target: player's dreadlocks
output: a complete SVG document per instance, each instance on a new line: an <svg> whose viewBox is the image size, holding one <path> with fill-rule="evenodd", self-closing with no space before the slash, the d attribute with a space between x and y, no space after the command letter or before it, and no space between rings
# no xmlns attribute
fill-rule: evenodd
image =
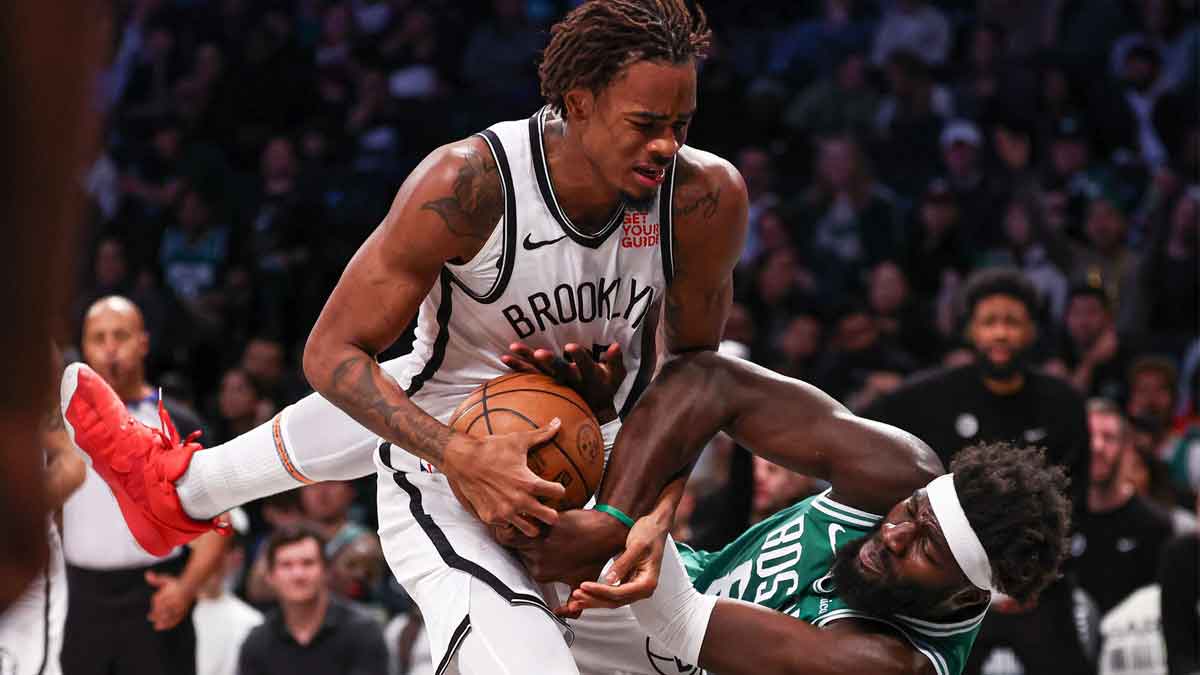
<svg viewBox="0 0 1200 675"><path fill-rule="evenodd" d="M1003 592L1023 603L1035 597L1056 577L1067 552L1071 504L1065 493L1069 481L1061 467L1047 465L1044 450L1036 447L1019 447L1003 442L971 446L959 452L951 463L955 487L964 511L991 561L994 584Z"/></svg>
<svg viewBox="0 0 1200 675"><path fill-rule="evenodd" d="M710 43L711 34L703 11L697 4L694 16L683 0L591 0L574 9L550 29L551 38L539 67L541 93L548 103L560 113L564 111L564 95L573 88L583 87L599 93L626 67L639 61L661 61L672 64L681 64L704 55Z"/></svg>

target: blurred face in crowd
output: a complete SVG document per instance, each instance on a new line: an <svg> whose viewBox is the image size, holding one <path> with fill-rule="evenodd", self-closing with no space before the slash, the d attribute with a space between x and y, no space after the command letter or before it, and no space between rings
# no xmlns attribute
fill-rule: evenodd
<svg viewBox="0 0 1200 675"><path fill-rule="evenodd" d="M836 344L842 351L855 352L871 349L877 342L879 337L879 329L875 319L866 311L856 311L842 317L837 323Z"/></svg>
<svg viewBox="0 0 1200 675"><path fill-rule="evenodd" d="M857 150L853 142L845 138L834 138L824 140L820 146L818 160L818 170L819 174L830 188L836 191L844 191L850 189L858 170L858 161Z"/></svg>
<svg viewBox="0 0 1200 675"><path fill-rule="evenodd" d="M325 568L318 541L311 537L279 547L275 552L274 559L269 566L268 581L275 591L281 604L307 604L316 601L323 593L325 582Z"/></svg>
<svg viewBox="0 0 1200 675"><path fill-rule="evenodd" d="M127 274L127 270L124 247L117 239L103 239L97 248L94 265L96 286L103 288L112 288L123 282Z"/></svg>
<svg viewBox="0 0 1200 675"><path fill-rule="evenodd" d="M908 286L906 277L898 265L890 261L879 264L872 272L870 284L870 300L872 308L877 314L884 315L895 314L904 304L908 295Z"/></svg>
<svg viewBox="0 0 1200 675"><path fill-rule="evenodd" d="M1086 141L1080 138L1067 137L1055 139L1051 144L1050 152L1052 164L1056 173L1063 176L1069 176L1086 169L1089 162L1089 151Z"/></svg>
<svg viewBox="0 0 1200 675"><path fill-rule="evenodd" d="M271 340L255 339L248 343L243 354L241 368L261 382L273 384L282 378L284 366L284 357L282 345Z"/></svg>
<svg viewBox="0 0 1200 675"><path fill-rule="evenodd" d="M821 325L812 315L799 315L790 320L778 338L778 348L789 360L800 361L815 357L819 351L822 329Z"/></svg>
<svg viewBox="0 0 1200 675"><path fill-rule="evenodd" d="M1032 143L1029 134L1002 126L997 126L992 136L993 147L999 159L1009 170L1019 170L1029 166L1032 152Z"/></svg>
<svg viewBox="0 0 1200 675"><path fill-rule="evenodd" d="M976 169L978 154L978 147L968 142L959 140L952 143L943 150L943 159L949 172L953 176L963 177L971 175Z"/></svg>
<svg viewBox="0 0 1200 675"><path fill-rule="evenodd" d="M752 504L753 516L755 520L760 520L790 505L812 493L813 483L809 478L757 456L753 460L753 476L754 484Z"/></svg>
<svg viewBox="0 0 1200 675"><path fill-rule="evenodd" d="M958 207L952 199L946 198L926 198L921 205L920 218L926 235L931 239L938 239L954 227L958 220L959 214Z"/></svg>
<svg viewBox="0 0 1200 675"><path fill-rule="evenodd" d="M778 250L789 246L791 242L791 237L786 224L776 210L767 210L759 217L759 238L763 251L770 251Z"/></svg>
<svg viewBox="0 0 1200 675"><path fill-rule="evenodd" d="M1009 204L1005 214L1004 227L1006 237L1010 245L1018 249L1022 249L1030 244L1032 239L1032 226L1027 208L1020 200L1013 200Z"/></svg>
<svg viewBox="0 0 1200 675"><path fill-rule="evenodd" d="M1112 488L1114 481L1119 479L1124 454L1132 449L1131 440L1122 417L1109 412L1089 411L1088 419L1091 447L1090 481L1092 486L1098 488Z"/></svg>
<svg viewBox="0 0 1200 675"><path fill-rule="evenodd" d="M866 59L863 53L853 53L837 68L837 82L839 87L844 90L851 91L861 90L867 86L866 73Z"/></svg>
<svg viewBox="0 0 1200 675"><path fill-rule="evenodd" d="M1112 252L1121 246L1124 241L1127 226L1125 217L1108 199L1095 199L1090 203L1085 228L1089 241L1095 249L1101 252Z"/></svg>
<svg viewBox="0 0 1200 675"><path fill-rule="evenodd" d="M1036 337L1035 325L1024 303L1010 295L996 294L983 298L976 304L968 326L968 339L983 364L988 375L1002 379L1016 375L1023 364L1023 358Z"/></svg>
<svg viewBox="0 0 1200 675"><path fill-rule="evenodd" d="M336 523L346 518L355 494L352 484L345 481L327 481L303 486L300 490L301 505L305 516L311 520L324 524Z"/></svg>
<svg viewBox="0 0 1200 675"><path fill-rule="evenodd" d="M264 149L261 162L261 170L264 177L268 179L292 177L296 171L296 159L292 144L287 138L277 137L270 141Z"/></svg>
<svg viewBox="0 0 1200 675"><path fill-rule="evenodd" d="M1066 312L1065 321L1068 334L1077 347L1081 350L1090 349L1101 335L1111 324L1111 316L1101 299L1092 294L1081 294L1075 296L1070 300Z"/></svg>
<svg viewBox="0 0 1200 675"><path fill-rule="evenodd" d="M135 305L125 299L113 297L100 300L89 309L84 321L82 339L82 351L84 360L112 386L123 397L141 397L139 389L144 382L144 361L149 351L149 337L145 330L141 313Z"/></svg>
<svg viewBox="0 0 1200 675"><path fill-rule="evenodd" d="M976 69L986 69L991 67L997 59L1000 48L999 35L989 28L979 28L974 32L971 53L972 60Z"/></svg>
<svg viewBox="0 0 1200 675"><path fill-rule="evenodd" d="M381 578L383 557L378 543L372 535L359 537L343 547L335 554L330 562L330 587L344 597L355 600L366 600Z"/></svg>
<svg viewBox="0 0 1200 675"><path fill-rule="evenodd" d="M211 43L202 44L197 50L194 68L194 73L198 80L207 84L215 82L220 76L224 68L224 58L218 46Z"/></svg>
<svg viewBox="0 0 1200 675"><path fill-rule="evenodd" d="M209 223L210 215L209 205L203 197L195 190L189 190L185 193L180 205L178 215L178 221L181 228L187 232L194 233L203 231Z"/></svg>
<svg viewBox="0 0 1200 675"><path fill-rule="evenodd" d="M761 299L770 304L781 302L796 285L796 271L797 261L795 252L789 247L770 252L758 275L759 292Z"/></svg>
<svg viewBox="0 0 1200 675"><path fill-rule="evenodd" d="M738 168L746 183L749 193L752 197L765 193L770 189L771 175L771 163L769 155L760 148L747 148L739 153Z"/></svg>
<svg viewBox="0 0 1200 675"><path fill-rule="evenodd" d="M597 94L586 88L571 89L564 96L568 131L573 125L595 178L615 191L637 208L646 210L665 177L665 171L686 139L688 128L697 105L697 75L695 63L669 64L663 62L639 61L628 66Z"/></svg>
<svg viewBox="0 0 1200 675"><path fill-rule="evenodd" d="M256 410L259 400L257 392L248 374L238 368L226 372L221 381L218 398L218 406L222 417L231 420L243 419L252 417L256 414Z"/></svg>
<svg viewBox="0 0 1200 675"><path fill-rule="evenodd" d="M1158 369L1144 369L1137 372L1132 378L1126 412L1132 417L1145 418L1153 421L1164 427L1171 421L1174 403L1174 393L1171 379L1168 374Z"/></svg>

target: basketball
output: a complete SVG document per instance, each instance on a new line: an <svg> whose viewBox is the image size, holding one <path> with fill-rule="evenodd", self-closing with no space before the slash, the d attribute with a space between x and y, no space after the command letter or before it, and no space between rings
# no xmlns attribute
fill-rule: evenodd
<svg viewBox="0 0 1200 675"><path fill-rule="evenodd" d="M533 429L543 426L558 416L562 427L551 442L529 449L528 465L534 473L546 480L559 483L567 489L562 499L546 501L548 505L560 511L583 507L598 487L603 471L603 444L598 421L582 398L571 389L542 374L516 373L497 377L474 390L455 410L449 423L451 429L478 437Z"/></svg>

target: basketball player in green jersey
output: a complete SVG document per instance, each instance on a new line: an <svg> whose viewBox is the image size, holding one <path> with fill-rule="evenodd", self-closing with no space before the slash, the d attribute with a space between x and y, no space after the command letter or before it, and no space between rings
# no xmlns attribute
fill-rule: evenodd
<svg viewBox="0 0 1200 675"><path fill-rule="evenodd" d="M857 417L816 388L743 361L708 352L684 355L667 364L646 393L638 413L624 422L642 441L641 447L625 449L618 438L598 508L618 515L646 513L628 533L624 552L605 578L610 584L584 582L562 610L572 615L587 607L614 607L637 599L631 610L650 637L638 655L618 646L631 643L628 623L584 614L576 627L577 643L572 651L582 672L695 672L696 666L726 675L788 673L929 673L959 675L994 590L1028 603L1055 577L1065 553L1070 508L1062 469L1046 466L1041 449L983 444L960 451L947 475L929 446L901 429ZM757 524L721 551L707 554L665 544L675 502L664 486L694 461L702 445L720 429L760 455L793 470L830 480L832 487ZM537 576L554 575L544 564L565 556L551 533L544 561L528 547L521 551Z"/></svg>

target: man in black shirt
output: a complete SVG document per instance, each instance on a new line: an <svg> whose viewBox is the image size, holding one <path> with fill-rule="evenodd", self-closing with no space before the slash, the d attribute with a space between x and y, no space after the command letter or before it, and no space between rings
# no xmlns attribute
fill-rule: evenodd
<svg viewBox="0 0 1200 675"><path fill-rule="evenodd" d="M1172 519L1148 499L1136 493L1134 485L1122 477L1121 465L1126 454L1134 452L1131 429L1117 405L1105 399L1094 399L1088 403L1088 418L1091 435L1091 475L1087 500L1087 513L1079 523L1072 542L1072 555L1079 584L1095 601L1100 611L1106 613L1134 591L1155 581L1161 549L1172 534Z"/></svg>
<svg viewBox="0 0 1200 675"><path fill-rule="evenodd" d="M1001 441L1045 446L1049 460L1065 467L1070 478L1076 523L1085 508L1089 470L1088 432L1083 398L1065 381L1035 372L1026 359L1036 338L1037 291L1017 270L994 268L974 274L964 288L965 337L975 353L975 363L916 375L896 391L877 400L863 412L863 416L901 427L928 442L946 465L959 450L972 443ZM1002 599L993 604L964 673L979 673L989 656L1011 652L1025 673L1054 672L1058 675L1090 672L1089 652L1076 628L1077 597L1068 581L1052 584L1034 607L1016 607Z"/></svg>
<svg viewBox="0 0 1200 675"><path fill-rule="evenodd" d="M1163 552L1158 578L1161 586L1161 611L1163 635L1167 650L1168 669L1169 675L1193 675L1200 672L1200 533L1192 531L1178 535L1167 544ZM1196 512L1200 517L1200 497L1196 503Z"/></svg>
<svg viewBox="0 0 1200 675"><path fill-rule="evenodd" d="M331 593L326 586L327 564L324 554L324 543L316 532L303 526L288 526L273 533L267 544L268 577L279 599L279 608L268 615L264 623L250 632L242 646L239 661L239 675L277 675L285 673L337 673L341 675L384 675L387 671L387 653L380 625Z"/></svg>

